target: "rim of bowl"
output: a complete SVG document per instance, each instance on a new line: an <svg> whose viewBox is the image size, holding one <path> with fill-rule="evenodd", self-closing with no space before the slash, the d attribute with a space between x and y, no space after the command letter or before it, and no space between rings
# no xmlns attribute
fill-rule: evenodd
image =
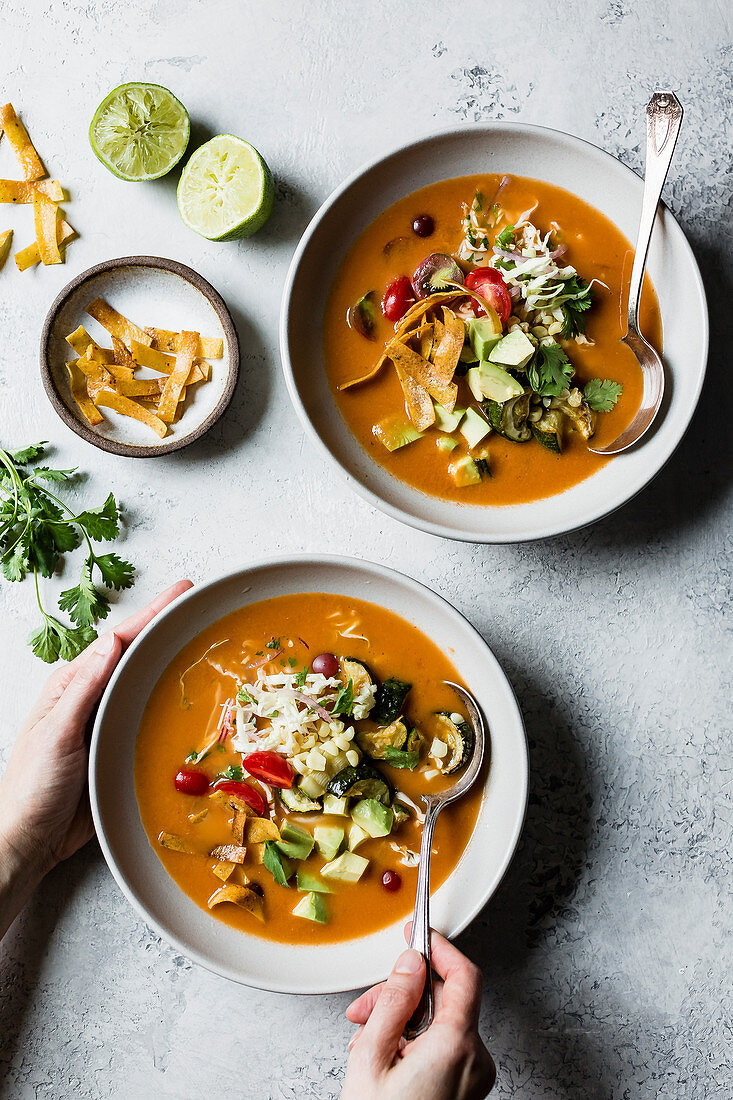
<svg viewBox="0 0 733 1100"><path fill-rule="evenodd" d="M474 637L505 682L521 735L519 746L522 756L522 773L516 777L521 783L521 810L501 865L482 893L481 899L467 909L450 933L453 938L463 932L495 895L506 875L516 854L526 820L529 796L530 757L525 722L513 685L490 646L469 619L438 592L398 570L366 560L341 555L319 554L291 554L272 559L256 559L238 570L225 572L183 593L151 620L130 645L113 672L97 709L89 747L88 779L90 804L96 835L107 866L121 891L138 914L159 936L187 958L208 971L248 987L279 993L317 996L351 991L354 987L337 983L327 988L293 990L281 982L271 982L266 985L244 980L236 969L215 965L197 949L193 949L155 920L142 901L128 884L117 864L104 832L97 794L96 769L97 754L105 713L130 656L158 626L182 604L228 580L265 568L286 568L291 565L309 565L338 567L371 573L393 580L426 596L445 614L455 616ZM168 874L161 863L161 873Z"/></svg>
<svg viewBox="0 0 733 1100"><path fill-rule="evenodd" d="M40 370L45 391L56 412L68 427L87 442L107 452L131 458L149 458L171 453L186 447L204 435L222 415L231 401L238 377L240 356L238 334L231 314L222 296L202 275L179 261L150 255L137 255L108 259L90 267L73 278L56 296L43 323L40 344ZM124 444L96 433L73 414L62 399L56 386L50 365L49 346L51 334L59 313L69 296L87 281L108 271L127 267L145 267L163 270L182 278L200 292L209 302L216 312L226 336L229 358L229 366L226 386L217 404L205 420L188 434L169 443L148 446Z"/></svg>
<svg viewBox="0 0 733 1100"><path fill-rule="evenodd" d="M550 137L561 142L583 147L587 154L607 159L633 179L637 186L643 186L643 178L611 153L585 139L558 129L527 123L501 121L462 126L452 126L429 131L418 137L394 146L360 166L332 191L313 216L299 242L290 264L282 294L279 328L280 357L289 394L300 421L317 450L335 465L338 473L356 493L376 508L410 527L451 540L490 545L538 541L584 529L624 507L650 484L666 466L683 440L698 404L706 373L709 343L709 319L704 283L691 246L673 213L660 200L657 215L662 211L688 254L699 297L703 331L700 347L701 368L694 398L679 418L681 429L675 442L658 467L638 489L611 507L600 505L578 523L572 525L547 523L532 534L516 532L492 534L466 527L459 531L435 521L423 519L387 501L351 473L344 462L324 443L301 401L290 357L288 327L293 287L300 262L311 240L331 207L361 177L395 156L426 143L470 131L489 133L501 130L514 130L539 137Z"/></svg>

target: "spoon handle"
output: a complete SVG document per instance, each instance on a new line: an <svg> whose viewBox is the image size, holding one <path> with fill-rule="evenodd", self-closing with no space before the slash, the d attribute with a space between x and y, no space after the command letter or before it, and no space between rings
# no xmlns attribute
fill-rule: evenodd
<svg viewBox="0 0 733 1100"><path fill-rule="evenodd" d="M629 289L627 324L629 330L638 331L638 317L641 292L648 251L658 205L681 125L683 108L672 92L655 92L647 106L647 145L643 200L635 254Z"/></svg>
<svg viewBox="0 0 733 1100"><path fill-rule="evenodd" d="M417 1038L431 1025L434 1015L434 1004L430 940L430 867L433 836L436 820L441 807L440 803L434 804L427 795L424 799L427 805L426 816L423 826L414 914L409 946L421 953L425 961L426 975L420 1002L405 1028L404 1036L408 1041Z"/></svg>

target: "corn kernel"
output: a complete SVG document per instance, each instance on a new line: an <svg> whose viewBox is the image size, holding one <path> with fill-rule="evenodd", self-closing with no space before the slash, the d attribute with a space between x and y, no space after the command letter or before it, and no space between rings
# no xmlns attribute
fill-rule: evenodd
<svg viewBox="0 0 733 1100"><path fill-rule="evenodd" d="M359 762L360 757L358 751L351 749L346 752L346 758L351 766L356 766Z"/></svg>

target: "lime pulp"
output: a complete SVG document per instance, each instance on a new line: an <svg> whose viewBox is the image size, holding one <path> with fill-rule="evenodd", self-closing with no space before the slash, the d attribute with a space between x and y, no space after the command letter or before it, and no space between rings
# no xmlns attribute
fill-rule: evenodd
<svg viewBox="0 0 733 1100"><path fill-rule="evenodd" d="M95 112L90 128L90 142L95 155L114 174L127 181L141 181L159 178L169 172L181 158L186 149L190 134L189 116L183 104L167 89L159 85L134 82L123 84L116 88L104 99Z"/></svg>
<svg viewBox="0 0 733 1100"><path fill-rule="evenodd" d="M179 182L177 195L180 215L187 226L207 239L220 241L249 237L264 225L271 213L274 200L274 182L269 168L257 150L249 143L233 135L223 134L211 139L194 152L185 167Z"/></svg>

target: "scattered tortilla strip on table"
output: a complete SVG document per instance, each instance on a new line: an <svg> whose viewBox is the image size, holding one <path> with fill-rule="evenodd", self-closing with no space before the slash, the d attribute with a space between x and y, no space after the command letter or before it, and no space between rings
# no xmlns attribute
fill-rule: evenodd
<svg viewBox="0 0 733 1100"><path fill-rule="evenodd" d="M152 339L152 347L157 350L177 354L181 354L182 344L182 338L186 333L150 327L146 331ZM195 355L208 359L217 359L223 357L223 340L219 338L210 338L198 335L198 345L195 351Z"/></svg>
<svg viewBox="0 0 733 1100"><path fill-rule="evenodd" d="M26 181L36 181L42 179L47 173L31 141L24 125L17 116L12 104L8 103L0 108L0 127L6 134Z"/></svg>
<svg viewBox="0 0 733 1100"><path fill-rule="evenodd" d="M437 340L433 358L436 375L443 383L450 383L453 379L465 338L465 325L448 307L443 306L443 323L436 321L435 329Z"/></svg>
<svg viewBox="0 0 733 1100"><path fill-rule="evenodd" d="M192 368L199 340L198 332L182 332L181 337L181 348L175 365L164 386L158 406L158 414L165 423L172 423L177 409L179 400Z"/></svg>
<svg viewBox="0 0 733 1100"><path fill-rule="evenodd" d="M223 902L229 902L239 906L258 919L264 922L264 907L263 898L249 887L227 883L215 891L215 892L208 900L207 904L210 909Z"/></svg>
<svg viewBox="0 0 733 1100"><path fill-rule="evenodd" d="M434 364L419 355L409 347L397 341L392 341L387 347L387 354L394 364L400 367L423 389L434 398L451 413L455 405L458 394L458 388L456 384L451 382L447 384L440 379L436 371Z"/></svg>
<svg viewBox="0 0 733 1100"><path fill-rule="evenodd" d="M0 233L0 269L3 267L11 248L13 234L13 230L11 229Z"/></svg>
<svg viewBox="0 0 733 1100"><path fill-rule="evenodd" d="M134 418L149 427L162 439L167 433L167 425L156 415L135 400L124 396L109 388L103 388L98 391L94 397L94 401L97 406L105 407Z"/></svg>
<svg viewBox="0 0 733 1100"><path fill-rule="evenodd" d="M59 180L23 181L0 179L0 203L27 204L33 203L35 195L40 194L44 195L52 201L57 202L64 202L64 193Z"/></svg>
<svg viewBox="0 0 733 1100"><path fill-rule="evenodd" d="M58 244L58 206L44 195L37 193L34 197L34 215L36 238L41 262L45 265L58 264L62 263L62 259Z"/></svg>
<svg viewBox="0 0 733 1100"><path fill-rule="evenodd" d="M435 422L435 412L433 403L426 389L414 380L405 370L400 363L395 363L395 369L404 393L407 411L410 419L418 430L423 431Z"/></svg>
<svg viewBox="0 0 733 1100"><path fill-rule="evenodd" d="M40 263L41 259L37 241L35 241L15 254L15 261L19 270L23 271ZM62 218L59 218L57 225L57 244L64 245L77 234L71 225Z"/></svg>
<svg viewBox="0 0 733 1100"><path fill-rule="evenodd" d="M87 391L86 378L77 365L78 361L67 362L66 366L69 377L70 392L73 400L84 417L91 426L95 426L104 421L104 416L94 404Z"/></svg>
<svg viewBox="0 0 733 1100"><path fill-rule="evenodd" d="M133 339L140 343L150 345L152 341L152 337L118 312L101 298L95 298L86 308L86 312L96 320L112 335L117 337L129 346Z"/></svg>
<svg viewBox="0 0 733 1100"><path fill-rule="evenodd" d="M86 331L81 324L74 332L66 336L67 343L81 356L85 356L91 346L92 351L92 357L95 361L111 365L114 361L114 354L112 350L100 347Z"/></svg>

